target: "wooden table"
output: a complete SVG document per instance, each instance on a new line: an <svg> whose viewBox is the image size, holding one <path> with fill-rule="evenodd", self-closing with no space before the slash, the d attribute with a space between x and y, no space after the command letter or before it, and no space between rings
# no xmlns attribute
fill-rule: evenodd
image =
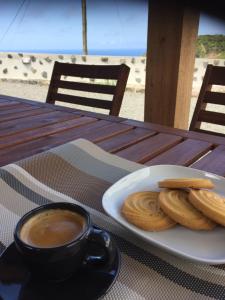
<svg viewBox="0 0 225 300"><path fill-rule="evenodd" d="M0 95L0 166L8 164L78 138L85 138L95 143L107 151L128 159L137 162L147 165L164 164L172 164L188 166L212 172L220 175L225 176L225 138L221 137L176 129L150 123L147 123L83 111L22 99Z"/></svg>

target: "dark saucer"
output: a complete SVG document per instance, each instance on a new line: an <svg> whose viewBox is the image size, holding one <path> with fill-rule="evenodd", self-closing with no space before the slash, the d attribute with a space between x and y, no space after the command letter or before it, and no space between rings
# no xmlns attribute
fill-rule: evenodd
<svg viewBox="0 0 225 300"><path fill-rule="evenodd" d="M13 242L3 253L0 258L0 300L63 300L75 300L83 299L81 300L97 299L107 293L115 281L119 272L120 266L120 254L117 248L115 258L109 258L109 261L104 264L86 267L85 265L71 277L67 280L60 282L45 282L41 281L41 274L39 278L34 278L23 263L21 257L16 248ZM97 244L88 251L95 255L100 254L101 250Z"/></svg>

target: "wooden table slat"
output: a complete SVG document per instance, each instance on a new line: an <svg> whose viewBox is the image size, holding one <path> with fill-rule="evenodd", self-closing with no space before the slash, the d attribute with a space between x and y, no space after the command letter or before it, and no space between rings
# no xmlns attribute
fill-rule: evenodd
<svg viewBox="0 0 225 300"><path fill-rule="evenodd" d="M134 129L129 131L115 136L111 138L97 143L98 145L106 151L113 153L124 149L134 144L151 136L155 134L155 132L150 130L146 130L141 128L136 128Z"/></svg>
<svg viewBox="0 0 225 300"><path fill-rule="evenodd" d="M118 123L113 123L111 121L109 125L99 129L95 131L89 132L85 134L84 133L84 138L85 138L96 143L112 137L118 135L118 134L130 131L132 128L131 126L125 125Z"/></svg>
<svg viewBox="0 0 225 300"><path fill-rule="evenodd" d="M63 131L63 134L60 132L50 135L21 144L14 146L6 148L0 150L0 166L5 165L41 152L46 151L52 148L81 137L83 138L87 135L93 130L94 131L110 124L111 123L103 120L101 120L93 123L82 126L77 128L73 128L68 130Z"/></svg>
<svg viewBox="0 0 225 300"><path fill-rule="evenodd" d="M194 163L191 167L199 169L213 173L223 176L225 176L225 146L221 145L223 146L219 146L202 158L198 161Z"/></svg>
<svg viewBox="0 0 225 300"><path fill-rule="evenodd" d="M133 120L127 120L122 122L122 123L141 128L149 129L158 132L171 134L183 137L184 138L188 138L193 139L200 140L212 143L215 145L221 145L219 144L225 145L225 138L211 134L200 133L198 132L179 129L157 124L144 122Z"/></svg>
<svg viewBox="0 0 225 300"><path fill-rule="evenodd" d="M182 139L181 137L161 133L163 134L158 134L133 145L128 148L121 151L116 152L117 155L140 163L144 163L152 158L169 149L183 140Z"/></svg>
<svg viewBox="0 0 225 300"><path fill-rule="evenodd" d="M212 148L212 144L207 142L190 139L188 139L177 145L165 152L146 162L145 165L152 166L150 165L167 164L171 164L188 166L198 159Z"/></svg>
<svg viewBox="0 0 225 300"><path fill-rule="evenodd" d="M12 99L9 99L8 100L8 96L2 95L0 95L0 103L9 102L9 100L11 100L10 101L14 99L13 97L9 97Z"/></svg>
<svg viewBox="0 0 225 300"><path fill-rule="evenodd" d="M96 119L88 117L78 117L71 120L58 123L56 123L39 128L17 133L18 134L8 136L1 138L0 136L0 149L6 148L15 145L20 144L36 139L49 135L59 132L63 135L62 131L88 124L98 121Z"/></svg>
<svg viewBox="0 0 225 300"><path fill-rule="evenodd" d="M11 108L3 109L3 107L0 111L0 116L4 116L9 114L13 114L15 113L24 111L29 110L34 110L40 108L38 107L26 104L24 104L20 103L18 106Z"/></svg>
<svg viewBox="0 0 225 300"><path fill-rule="evenodd" d="M6 102L0 102L0 107L1 109L5 108L3 109L8 109L10 107L15 107L20 105L20 103L16 101L6 101L8 102L4 101Z"/></svg>
<svg viewBox="0 0 225 300"><path fill-rule="evenodd" d="M17 112L5 114L6 115L0 115L0 122L4 122L12 120L18 120L15 122L21 122L17 119L33 116L38 115L45 113L53 111L51 110L46 108L46 109L35 107L31 108L25 108L17 111Z"/></svg>
<svg viewBox="0 0 225 300"><path fill-rule="evenodd" d="M15 134L17 132L19 132L35 128L42 127L48 124L51 124L57 122L64 121L69 119L76 118L76 116L72 114L66 113L57 112L57 111L50 112L48 111L50 110L41 108L41 109L43 113L38 115L26 117L25 116L21 122L20 123L20 119L11 120L6 122L0 123L1 138L3 136Z"/></svg>

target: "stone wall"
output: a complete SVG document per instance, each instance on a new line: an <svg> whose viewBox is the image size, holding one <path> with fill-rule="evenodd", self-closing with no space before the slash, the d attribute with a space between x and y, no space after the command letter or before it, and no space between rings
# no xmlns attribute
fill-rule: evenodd
<svg viewBox="0 0 225 300"><path fill-rule="evenodd" d="M118 64L125 63L131 68L128 83L128 88L132 88L136 90L143 90L145 85L146 63L146 57L138 57L98 56L91 56L69 55L70 54L62 55L16 53L0 53L0 79L5 80L42 81L43 83L47 83L51 77L52 69L55 61L84 64ZM212 64L221 66L225 66L225 60L213 59L196 59L193 80L193 91L198 91L201 85L207 64Z"/></svg>
<svg viewBox="0 0 225 300"><path fill-rule="evenodd" d="M64 55L33 54L13 53L0 53L0 79L15 80L44 81L48 81L51 77L52 69L55 61L71 63L86 64L118 64L125 63L131 68L128 83L128 87L144 88L145 82L145 77L146 57L124 57L112 56L108 57L104 56L96 56Z"/></svg>

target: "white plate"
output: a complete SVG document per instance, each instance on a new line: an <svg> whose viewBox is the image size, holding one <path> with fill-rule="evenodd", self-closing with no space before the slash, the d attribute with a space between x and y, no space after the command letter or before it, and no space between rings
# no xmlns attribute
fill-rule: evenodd
<svg viewBox="0 0 225 300"><path fill-rule="evenodd" d="M211 179L215 185L214 191L225 196L225 180L223 177L210 173L190 168L170 165L158 165L144 168L128 175L121 179L110 187L103 196L103 206L105 211L114 219L129 230L153 244L160 247L165 250L177 255L202 263L213 264L221 264L225 263L225 228L218 226L213 231L193 231L178 225L171 229L159 232L148 232L140 229L126 221L123 217L120 212L122 204L126 197L133 192L153 190L157 191L159 190L157 185L158 181L168 178L190 177L205 178Z"/></svg>

